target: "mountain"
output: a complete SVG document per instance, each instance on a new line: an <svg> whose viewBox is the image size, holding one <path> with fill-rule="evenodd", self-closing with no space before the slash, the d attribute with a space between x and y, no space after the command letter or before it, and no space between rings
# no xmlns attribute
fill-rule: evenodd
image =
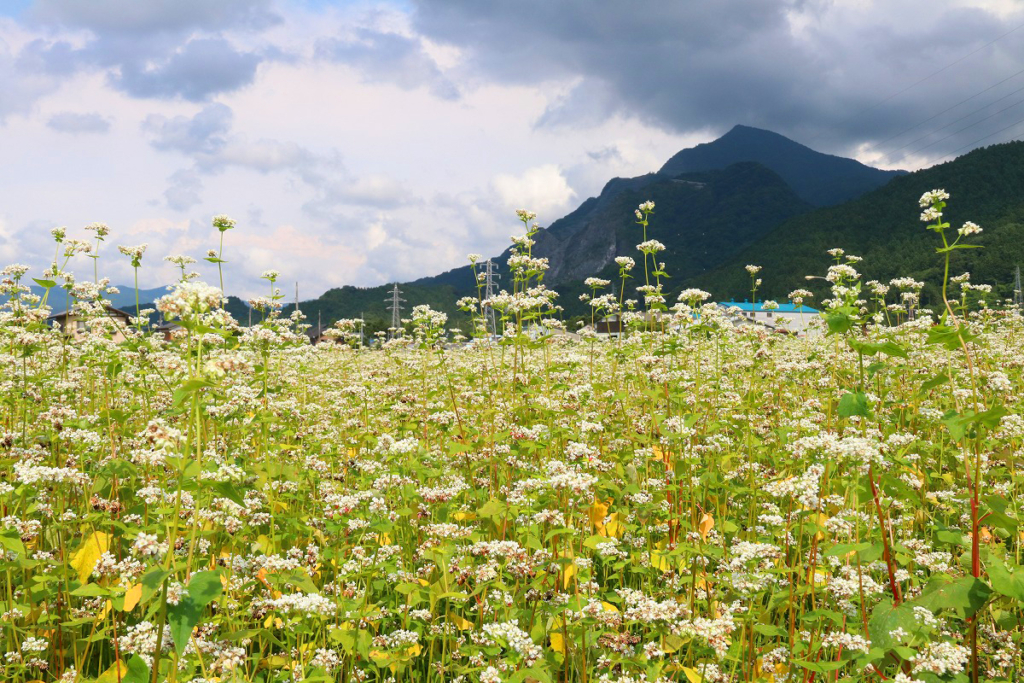
<svg viewBox="0 0 1024 683"><path fill-rule="evenodd" d="M818 207L835 205L857 197L884 184L906 171L886 171L873 168L851 159L820 153L776 133L747 126L737 125L717 140L680 151L666 162L659 171L659 175L673 177L683 173L724 168L738 162L751 161L759 163L776 172L804 201Z"/></svg>
<svg viewBox="0 0 1024 683"><path fill-rule="evenodd" d="M837 247L864 258L858 269L866 279L885 281L905 275L926 282L923 299L933 303L938 299L944 261L934 250L941 245L939 236L927 230L919 219L918 199L924 192L940 187L951 194L944 216L954 231L968 219L982 226L984 232L968 241L985 248L955 251L951 260L951 276L970 271L973 283L994 285L1000 296L1011 297L1014 266L1024 261L1024 198L1019 190L1024 184L1024 142L1017 141L975 150L952 161L896 178L885 186L842 205L820 209L786 220L747 248L738 250L720 265L685 279L680 286L697 286L713 292L718 297L749 297L749 277L743 267L747 264L763 265L762 284L758 297L783 299L793 288L804 287L824 293L823 287L807 287L821 282L804 280L807 274L822 275L830 262L826 250Z"/></svg>
<svg viewBox="0 0 1024 683"><path fill-rule="evenodd" d="M114 308L122 309L127 311L134 310L135 302L135 290L133 285L122 286L117 287L120 293L104 295L106 299L110 300ZM166 286L148 289L139 289L139 304L151 304L158 298L168 293ZM54 288L50 293L48 302L54 311L65 309L64 292L61 288ZM43 296L46 290L38 285L31 285L30 289L34 295Z"/></svg>
<svg viewBox="0 0 1024 683"><path fill-rule="evenodd" d="M613 178L600 193L538 233L533 255L548 258L550 265L544 283L559 290L566 315L583 314L587 309L578 299L584 278L599 275L609 279L618 273L612 261L618 255L637 257L635 246L643 239L632 214L638 204L650 198L657 204L648 237L663 242L668 249L661 255L672 278L668 289L728 262L737 252L757 242L782 223L818 207L831 205L884 185L903 172L877 170L852 160L819 153L773 132L738 125L718 140L676 153L659 171L632 178ZM313 323L319 318L325 322L365 314L379 322L389 318L384 303L389 287L345 288L330 290L317 300L305 302L300 306ZM428 303L456 318L460 315L453 303L459 297L476 293L472 269L466 266L401 285L409 304ZM510 286L506 251L495 259L503 288Z"/></svg>

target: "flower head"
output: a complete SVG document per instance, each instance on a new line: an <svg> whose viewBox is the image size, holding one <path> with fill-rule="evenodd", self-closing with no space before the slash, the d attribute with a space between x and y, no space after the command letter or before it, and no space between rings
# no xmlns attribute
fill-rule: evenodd
<svg viewBox="0 0 1024 683"><path fill-rule="evenodd" d="M237 222L224 214L218 214L213 217L212 221L213 227L216 227L220 232L224 232L235 227Z"/></svg>

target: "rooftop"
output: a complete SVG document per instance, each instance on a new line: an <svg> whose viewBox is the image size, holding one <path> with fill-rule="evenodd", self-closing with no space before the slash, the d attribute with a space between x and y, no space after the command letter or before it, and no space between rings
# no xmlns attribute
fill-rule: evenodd
<svg viewBox="0 0 1024 683"><path fill-rule="evenodd" d="M730 301L726 302L718 302L718 305L726 308L735 307L743 311L764 312L769 312L762 307L764 302L757 302L753 304L746 300L742 302ZM805 305L798 308L795 304L789 303L778 303L778 307L771 312L806 313L814 314L819 312L818 310Z"/></svg>

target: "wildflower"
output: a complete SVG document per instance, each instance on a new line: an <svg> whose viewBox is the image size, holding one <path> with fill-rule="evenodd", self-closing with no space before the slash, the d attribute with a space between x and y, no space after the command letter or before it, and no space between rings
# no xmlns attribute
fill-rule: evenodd
<svg viewBox="0 0 1024 683"><path fill-rule="evenodd" d="M88 225L84 228L86 231L95 232L96 238L101 240L108 235L110 231L108 226L103 223L96 222Z"/></svg>
<svg viewBox="0 0 1024 683"><path fill-rule="evenodd" d="M519 219L525 223L535 219L537 215L536 213L523 209L517 209L515 213Z"/></svg>
<svg viewBox="0 0 1024 683"><path fill-rule="evenodd" d="M156 306L166 319L191 319L198 315L220 307L222 302L222 294L220 290L201 282L183 282L178 284L171 293L156 300Z"/></svg>
<svg viewBox="0 0 1024 683"><path fill-rule="evenodd" d="M631 270L635 267L635 261L631 257L621 256L614 259L615 263L624 271L627 272Z"/></svg>
<svg viewBox="0 0 1024 683"><path fill-rule="evenodd" d="M919 200L920 207L923 208L942 202L950 198L950 195L942 189L936 189L924 193Z"/></svg>
<svg viewBox="0 0 1024 683"><path fill-rule="evenodd" d="M967 236L982 233L982 228L976 224L970 221L968 221L963 224L963 226L957 230L960 236Z"/></svg>
<svg viewBox="0 0 1024 683"><path fill-rule="evenodd" d="M476 253L471 253L466 256L472 265L483 259L483 255Z"/></svg>
<svg viewBox="0 0 1024 683"><path fill-rule="evenodd" d="M218 214L213 217L212 222L213 227L217 228L220 232L224 232L235 227L237 222L224 214Z"/></svg>
<svg viewBox="0 0 1024 683"><path fill-rule="evenodd" d="M750 275L753 276L760 272L762 270L762 266L752 265L747 265L745 268Z"/></svg>
<svg viewBox="0 0 1024 683"><path fill-rule="evenodd" d="M663 251L666 249L665 245L659 241L651 239L641 243L636 246L637 250L647 254L651 254Z"/></svg>
<svg viewBox="0 0 1024 683"><path fill-rule="evenodd" d="M144 244L133 246L117 246L120 253L129 257L132 265L135 268L140 267L142 258L149 244L143 243Z"/></svg>
<svg viewBox="0 0 1024 683"><path fill-rule="evenodd" d="M67 227L62 226L60 227L55 227L51 229L50 233L57 243L63 242L66 236Z"/></svg>

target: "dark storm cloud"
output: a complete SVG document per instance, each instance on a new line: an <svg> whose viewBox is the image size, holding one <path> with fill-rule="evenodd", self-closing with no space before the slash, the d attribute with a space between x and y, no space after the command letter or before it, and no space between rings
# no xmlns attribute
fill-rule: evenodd
<svg viewBox="0 0 1024 683"><path fill-rule="evenodd" d="M25 71L57 76L67 76L85 69L107 69L112 86L133 97L165 99L180 98L192 101L204 101L219 93L232 92L252 83L260 62L273 56L273 51L257 53L238 49L220 34L224 30L259 31L279 22L280 18L270 10L270 0L148 0L144 2L133 0L40 0L27 14L27 21L41 27L86 30L89 36L83 45L75 46L65 40L38 39L25 46L18 56L19 67Z"/></svg>
<svg viewBox="0 0 1024 683"><path fill-rule="evenodd" d="M74 134L100 134L108 132L111 126L110 120L98 113L59 112L53 115L47 120L47 126L56 131Z"/></svg>
<svg viewBox="0 0 1024 683"><path fill-rule="evenodd" d="M317 57L345 64L359 70L366 82L381 81L388 82L407 90L425 86L435 95L444 99L458 99L459 90L442 72L436 63L425 50L420 39L366 28L358 28L351 39L334 38L318 40L315 52Z"/></svg>
<svg viewBox="0 0 1024 683"><path fill-rule="evenodd" d="M633 116L671 131L726 130L737 122L768 128L841 151L893 135L1018 70L1024 58L1024 30L982 50L941 75L879 104L882 100L1024 22L1024 13L1002 19L982 9L957 7L936 3L922 16L919 2L897 0L866 9L820 0L717 0L713 2L622 2L618 0L524 0L514 3L485 0L415 0L414 28L428 38L464 49L465 63L481 77L507 83L533 84L553 79L572 80L576 85L543 113L536 125L549 128L599 122L617 114ZM1017 119L1010 112L949 142L965 142ZM979 97L975 107L990 101Z"/></svg>

